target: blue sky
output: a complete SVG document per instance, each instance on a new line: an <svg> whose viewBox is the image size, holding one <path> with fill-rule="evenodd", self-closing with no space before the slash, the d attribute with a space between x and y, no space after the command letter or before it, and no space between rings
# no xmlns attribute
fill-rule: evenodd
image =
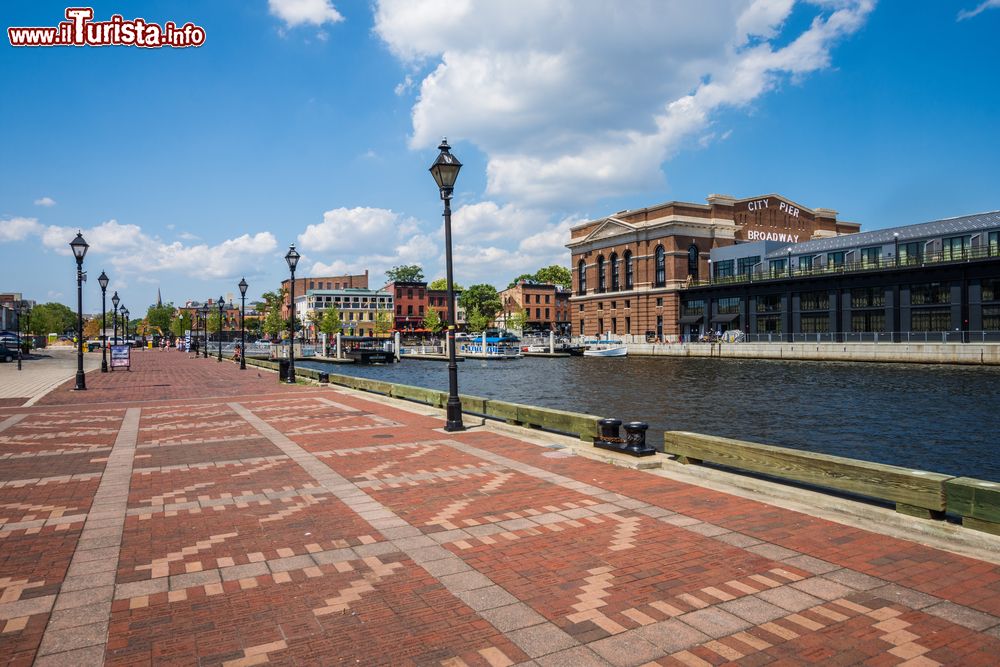
<svg viewBox="0 0 1000 667"><path fill-rule="evenodd" d="M249 297L274 288L287 271L281 256L294 241L304 256L299 272L370 271L375 287L394 264L421 263L429 280L444 274L441 204L428 170L444 134L463 163L455 200L456 279L461 283L490 282L502 287L514 276L557 261L568 266L567 228L579 220L674 199L701 202L710 192L743 196L779 192L808 207L828 207L869 229L1000 208L999 58L994 43L1000 24L998 1L718 0L709 3L667 2L392 0L231 0L127 3L93 2L96 21L116 13L157 23L191 21L207 31L204 46L186 49L117 47L14 48L0 39L0 290L22 291L28 299L76 304L68 244L79 227L92 245L86 264L93 278L104 268L134 314L157 297L178 302L234 293L241 275L251 284ZM35 0L6 0L0 7L2 27L54 26L62 19L66 5ZM86 290L85 311L100 310L99 289L93 279Z"/></svg>

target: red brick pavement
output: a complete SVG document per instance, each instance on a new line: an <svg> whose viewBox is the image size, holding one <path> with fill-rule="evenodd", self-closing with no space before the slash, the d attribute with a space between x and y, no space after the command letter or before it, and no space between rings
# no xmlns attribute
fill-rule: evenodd
<svg viewBox="0 0 1000 667"><path fill-rule="evenodd" d="M89 374L86 395L61 387L33 408L0 408L0 420L25 415L0 433L0 650L6 664L334 664L505 665L531 661L535 664L690 665L745 664L994 665L1000 655L1000 566L648 474L609 466L481 429L444 434L437 419L332 389L280 386L273 374L170 352L139 352L131 373Z"/></svg>

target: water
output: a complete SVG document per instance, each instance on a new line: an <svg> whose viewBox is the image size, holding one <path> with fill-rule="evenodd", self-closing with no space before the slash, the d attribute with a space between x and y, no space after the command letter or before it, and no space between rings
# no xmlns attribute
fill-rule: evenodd
<svg viewBox="0 0 1000 667"><path fill-rule="evenodd" d="M650 423L649 442L661 446L663 430L684 430L825 453L931 471L1000 481L1000 461L995 446L1000 419L1000 368L899 364L734 360L658 357L598 358L529 358L513 361L467 360L459 363L459 393ZM387 366L332 365L302 360L300 366L447 391L447 363L410 360Z"/></svg>

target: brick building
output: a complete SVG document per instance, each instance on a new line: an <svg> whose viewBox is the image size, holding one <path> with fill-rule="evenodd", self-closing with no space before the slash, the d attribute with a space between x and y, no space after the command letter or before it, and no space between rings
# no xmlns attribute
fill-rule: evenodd
<svg viewBox="0 0 1000 667"><path fill-rule="evenodd" d="M497 325L508 329L507 322L509 317L522 309L525 315L524 331L554 331L558 333L569 333L571 329L570 316L570 290L565 290L556 285L537 283L522 280L518 284L499 292L502 308L496 319Z"/></svg>
<svg viewBox="0 0 1000 667"><path fill-rule="evenodd" d="M393 282L386 285L383 289L393 295L395 308L395 329L404 332L424 332L423 322L429 308L436 310L443 321L447 321L448 314L447 303L447 290L440 290L430 289L425 281L416 281L412 282ZM456 325L461 328L465 321L464 311L460 309L457 302L462 290L455 290Z"/></svg>
<svg viewBox="0 0 1000 667"><path fill-rule="evenodd" d="M637 210L627 210L574 226L567 247L571 250L574 292L570 300L570 318L574 333L589 336L604 334L641 337L647 332L675 341L680 333L679 290L709 278L710 252L714 249L748 241L783 241L792 243L859 232L859 224L837 220L837 211L822 208L810 209L779 195L772 194L738 200L728 195L709 195L706 204L673 201Z"/></svg>

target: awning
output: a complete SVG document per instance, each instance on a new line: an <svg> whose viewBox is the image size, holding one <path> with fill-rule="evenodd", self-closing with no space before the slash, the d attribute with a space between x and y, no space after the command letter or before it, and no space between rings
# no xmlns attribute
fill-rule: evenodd
<svg viewBox="0 0 1000 667"><path fill-rule="evenodd" d="M703 319L703 315L686 315L688 316L683 316L679 319L679 323L683 325L691 325L700 323Z"/></svg>
<svg viewBox="0 0 1000 667"><path fill-rule="evenodd" d="M730 314L719 314L711 318L711 323L723 323L727 324L731 323L739 317L739 313L732 313Z"/></svg>

